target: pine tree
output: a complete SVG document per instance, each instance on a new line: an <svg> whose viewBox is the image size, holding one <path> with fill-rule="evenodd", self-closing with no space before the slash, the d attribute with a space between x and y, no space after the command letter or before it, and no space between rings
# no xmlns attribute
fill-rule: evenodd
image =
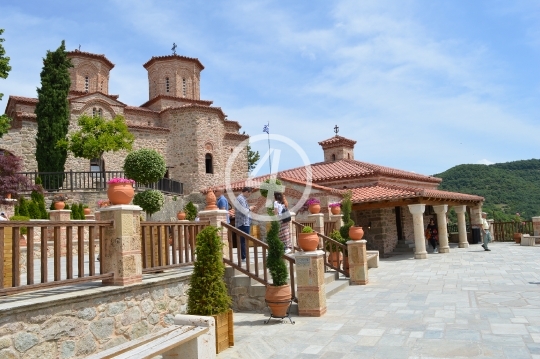
<svg viewBox="0 0 540 359"><path fill-rule="evenodd" d="M58 140L63 140L67 137L70 113L69 103L67 99L71 83L68 69L73 66L65 50L65 42L62 41L61 46L54 52L48 51L46 56L41 74L41 88L37 88L38 96L38 103L35 111L37 118L38 129L36 137L36 157L39 172L63 172L68 150L57 146ZM44 185L48 189L56 189L60 187L64 176L48 176Z"/></svg>
<svg viewBox="0 0 540 359"><path fill-rule="evenodd" d="M0 78L7 79L8 75L11 70L11 66L9 64L10 58L5 55L5 50L2 44L4 41L4 39L0 37ZM0 115L0 138L9 130L11 119L5 114ZM5 29L0 29L0 35L2 35ZM0 99L1 101L4 94L0 93Z"/></svg>

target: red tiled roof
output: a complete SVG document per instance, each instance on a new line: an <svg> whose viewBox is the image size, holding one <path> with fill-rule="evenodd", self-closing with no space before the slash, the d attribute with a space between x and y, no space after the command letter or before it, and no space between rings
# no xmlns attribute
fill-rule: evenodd
<svg viewBox="0 0 540 359"><path fill-rule="evenodd" d="M338 135L335 135L335 136L326 140L317 143L324 149L340 146L354 147L354 145L358 142Z"/></svg>
<svg viewBox="0 0 540 359"><path fill-rule="evenodd" d="M248 135L235 133L231 133L227 132L224 137L225 139L234 140L240 140L242 141L247 139L251 136Z"/></svg>
<svg viewBox="0 0 540 359"><path fill-rule="evenodd" d="M440 183L442 179L434 177L422 175L410 172L354 160L344 159L332 162L320 162L311 165L312 175L312 182L321 182L340 179L358 178L372 176L385 176L415 180L433 183ZM281 176L306 181L306 167L299 167L292 169L279 172Z"/></svg>
<svg viewBox="0 0 540 359"><path fill-rule="evenodd" d="M76 50L67 52L68 58L70 55L74 55L98 59L105 62L109 67L109 70L113 68L115 65L102 54L96 54L87 52L83 52L77 49Z"/></svg>
<svg viewBox="0 0 540 359"><path fill-rule="evenodd" d="M17 96L9 96L9 100L12 100L21 103L33 104L37 104L38 103L38 99L36 98L32 98Z"/></svg>
<svg viewBox="0 0 540 359"><path fill-rule="evenodd" d="M141 107L147 107L160 99L166 99L175 100L188 103L193 103L197 104L210 106L213 102L214 101L206 100L198 100L178 97L165 95L159 95L141 105Z"/></svg>
<svg viewBox="0 0 540 359"><path fill-rule="evenodd" d="M142 65L146 68L147 68L152 64L157 61L162 60L166 60L175 59L191 61L196 63L200 68L203 71L204 67L200 61L196 58L192 58L175 54L171 55L161 56L153 56L149 61Z"/></svg>
<svg viewBox="0 0 540 359"><path fill-rule="evenodd" d="M483 197L461 193L427 189L393 186L376 185L376 186L358 187L341 191L344 192L348 190L352 190L352 203L358 203L375 202L379 201L423 197L445 200L479 201L483 201Z"/></svg>
<svg viewBox="0 0 540 359"><path fill-rule="evenodd" d="M98 91L90 92L70 91L70 92L74 94L79 94L72 97L68 98L68 101L72 102L71 101L80 99L91 95L98 94L113 100L118 103L125 106L125 104L118 100L119 95L114 95L106 94L102 92Z"/></svg>
<svg viewBox="0 0 540 359"><path fill-rule="evenodd" d="M206 111L214 112L218 112L221 116L224 119L225 115L220 107L206 106L204 106L192 103L191 103L176 107L168 107L159 112L163 113L170 110L181 110L188 109L192 108L201 110Z"/></svg>

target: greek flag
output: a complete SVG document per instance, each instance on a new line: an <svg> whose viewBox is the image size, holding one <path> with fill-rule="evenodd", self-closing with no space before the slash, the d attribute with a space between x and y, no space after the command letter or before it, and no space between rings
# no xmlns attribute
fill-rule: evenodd
<svg viewBox="0 0 540 359"><path fill-rule="evenodd" d="M268 134L269 134L269 125L264 125L263 129L263 133L264 132Z"/></svg>

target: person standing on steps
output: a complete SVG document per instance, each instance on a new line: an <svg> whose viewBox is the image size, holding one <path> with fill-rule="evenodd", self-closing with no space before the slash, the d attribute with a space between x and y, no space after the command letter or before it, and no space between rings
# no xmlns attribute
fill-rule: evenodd
<svg viewBox="0 0 540 359"><path fill-rule="evenodd" d="M235 227L244 232L245 233L249 234L250 230L251 218L250 213L256 206L249 206L247 199L253 188L249 187L244 187L241 194L237 198L238 203L241 208L237 208L235 212ZM241 236L240 239L241 254L242 262L246 260L246 243L245 237Z"/></svg>
<svg viewBox="0 0 540 359"><path fill-rule="evenodd" d="M485 251L491 251L488 247L488 243L492 241L492 236L489 229L489 224L487 221L487 214L486 212L482 212L482 230L483 242L482 247L483 247Z"/></svg>
<svg viewBox="0 0 540 359"><path fill-rule="evenodd" d="M278 216L281 220L280 221L279 238L284 245L285 254L289 254L292 250L292 243L291 239L289 226L290 218L290 214L288 211L287 204L288 204L283 194L278 192L274 192L274 200L275 198L274 207L274 214Z"/></svg>
<svg viewBox="0 0 540 359"><path fill-rule="evenodd" d="M427 236L429 242L433 248L433 253L438 253L437 245L438 239L438 230L433 218L431 218L428 225L426 229L426 238Z"/></svg>

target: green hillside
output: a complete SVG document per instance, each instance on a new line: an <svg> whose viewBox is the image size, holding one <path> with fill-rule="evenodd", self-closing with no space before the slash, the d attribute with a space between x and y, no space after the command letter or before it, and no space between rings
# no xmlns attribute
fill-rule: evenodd
<svg viewBox="0 0 540 359"><path fill-rule="evenodd" d="M456 166L442 173L433 175L444 179L439 188L443 190L479 195L485 197L484 210L489 213L488 217L503 221L512 220L518 212L522 218L529 219L533 216L540 216L540 159L531 159L490 165L470 164Z"/></svg>

